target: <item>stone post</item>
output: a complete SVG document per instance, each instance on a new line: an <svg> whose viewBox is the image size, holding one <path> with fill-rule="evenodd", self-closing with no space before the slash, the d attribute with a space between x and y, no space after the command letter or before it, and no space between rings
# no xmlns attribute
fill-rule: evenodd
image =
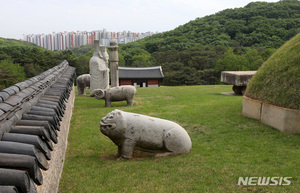
<svg viewBox="0 0 300 193"><path fill-rule="evenodd" d="M110 57L109 55L110 62L111 80L111 87L114 87L119 86L119 78L118 61L119 61L118 54L118 45L116 40L111 40L110 42L110 46L108 48L110 52Z"/></svg>

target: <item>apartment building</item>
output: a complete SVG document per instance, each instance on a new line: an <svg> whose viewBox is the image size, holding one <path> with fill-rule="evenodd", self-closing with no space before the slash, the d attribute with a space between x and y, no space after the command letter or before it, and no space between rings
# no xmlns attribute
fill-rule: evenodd
<svg viewBox="0 0 300 193"><path fill-rule="evenodd" d="M24 41L34 43L41 47L45 48L49 50L64 50L84 45L89 45L93 44L94 40L99 40L101 45L108 46L111 39L115 39L120 44L124 43L133 42L137 40L154 34L153 32L137 33L129 31L117 32L110 32L105 29L101 30L89 32L85 31L60 32L56 33L55 32L47 34L32 34L24 35Z"/></svg>

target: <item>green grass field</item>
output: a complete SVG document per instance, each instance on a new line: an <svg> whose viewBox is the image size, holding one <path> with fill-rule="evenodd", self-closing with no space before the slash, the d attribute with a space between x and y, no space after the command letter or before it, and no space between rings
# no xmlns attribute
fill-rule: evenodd
<svg viewBox="0 0 300 193"><path fill-rule="evenodd" d="M242 96L227 96L219 93L224 92L231 92L231 86L223 85L213 85L211 86L169 87L149 88L138 88L134 106L126 106L126 102L113 102L111 108L104 108L104 100L99 100L86 96L76 96L68 141L68 145L62 178L60 182L59 192L298 192L300 188L300 135L293 135L282 133L253 119L242 117ZM137 113L170 120L176 122L186 129L190 136L193 144L191 154L161 158L149 158L129 160L116 160L113 155L117 152L117 148L112 141L100 132L99 125L101 118L114 109ZM239 177L292 177L290 186L237 186Z"/></svg>

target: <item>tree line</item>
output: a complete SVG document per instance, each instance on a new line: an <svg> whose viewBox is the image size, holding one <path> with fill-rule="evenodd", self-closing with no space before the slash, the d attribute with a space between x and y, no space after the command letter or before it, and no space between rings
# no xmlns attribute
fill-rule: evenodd
<svg viewBox="0 0 300 193"><path fill-rule="evenodd" d="M91 52L81 56L77 56L70 50L56 52L44 49L33 44L26 42L6 39L0 38L0 89L2 89L40 74L45 71L59 64L64 60L67 59L70 65L76 67L77 74L81 74L88 71L88 62L91 56Z"/></svg>

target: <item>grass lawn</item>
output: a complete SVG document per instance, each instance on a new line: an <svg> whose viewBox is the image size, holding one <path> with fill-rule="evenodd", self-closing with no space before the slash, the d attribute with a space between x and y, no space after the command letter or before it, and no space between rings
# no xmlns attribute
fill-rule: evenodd
<svg viewBox="0 0 300 193"><path fill-rule="evenodd" d="M59 192L298 192L300 188L300 135L293 135L282 133L268 126L263 125L259 121L242 116L242 96L227 96L219 93L224 92L231 92L231 86L225 85L213 85L211 86L165 87L153 88L138 88L133 107L126 106L126 102L113 102L111 108L104 108L104 100L99 100L86 96L76 96L68 141L68 145L62 178L60 182ZM117 152L117 148L112 141L100 132L99 125L101 118L114 109L137 113L170 120L176 122L186 129L190 136L193 144L191 154L161 158L151 158L128 160L116 160L113 155ZM292 177L290 186L237 186L238 177Z"/></svg>

